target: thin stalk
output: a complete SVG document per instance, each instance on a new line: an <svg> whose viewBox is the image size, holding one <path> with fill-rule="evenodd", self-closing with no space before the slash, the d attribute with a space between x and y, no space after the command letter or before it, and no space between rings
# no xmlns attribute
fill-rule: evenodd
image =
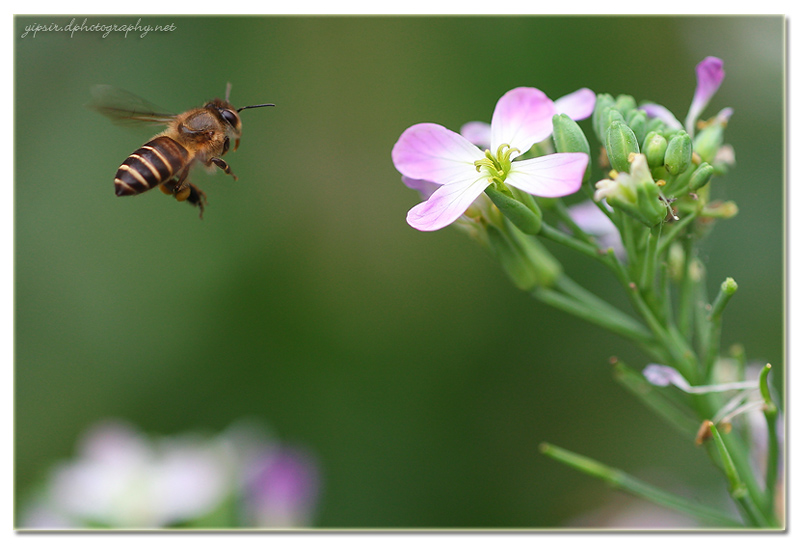
<svg viewBox="0 0 800 544"><path fill-rule="evenodd" d="M728 302L736 291L738 287L735 281L731 278L727 278L720 286L720 290L708 313L707 320L710 325L707 331L707 338L705 343L707 347L705 355L702 362L701 374L707 378L711 376L712 371L718 355L721 335L721 321L722 313Z"/></svg>
<svg viewBox="0 0 800 544"><path fill-rule="evenodd" d="M730 493L743 515L747 517L752 524L759 527L765 527L769 525L766 519L753 502L753 498L750 494L746 485L742 482L735 464L729 453L724 441L716 425L709 423L709 427L719 454L723 470L728 481Z"/></svg>
<svg viewBox="0 0 800 544"><path fill-rule="evenodd" d="M656 265L658 253L657 251L663 223L659 222L656 226L651 229L647 241L645 257L642 269L642 273L640 281L640 289L643 291L650 291L653 287L655 280Z"/></svg>
<svg viewBox="0 0 800 544"><path fill-rule="evenodd" d="M604 254L595 246L580 240L574 238L549 225L543 223L539 235L577 251L594 259L603 261Z"/></svg>
<svg viewBox="0 0 800 544"><path fill-rule="evenodd" d="M695 208L677 222L671 224L673 225L662 238L658 248L659 257L666 250L675 238L692 224L693 220L698 215L698 210Z"/></svg>
<svg viewBox="0 0 800 544"><path fill-rule="evenodd" d="M778 412L776 404L773 402L767 380L768 375L771 368L771 364L766 364L760 373L759 380L760 390L765 403L764 413L767 424L768 442L768 449L765 482L765 508L767 512L774 513L774 504L777 485L779 455L780 451L778 432Z"/></svg>
<svg viewBox="0 0 800 544"><path fill-rule="evenodd" d="M562 292L588 305L596 308L600 312L611 316L616 320L627 323L631 328L640 330L650 341L654 340L651 333L638 322L627 314L623 313L616 307L595 295L567 276L563 274L555 280L555 286Z"/></svg>
<svg viewBox="0 0 800 544"><path fill-rule="evenodd" d="M617 316L613 317L608 313L597 308L589 306L585 303L551 289L539 286L533 289L531 293L537 300L613 332L639 344L652 344L654 337L643 327L619 311Z"/></svg>
<svg viewBox="0 0 800 544"><path fill-rule="evenodd" d="M690 379L695 373L692 362L696 359L691 350L686 348L684 340L677 342L673 335L669 333L655 315L650 307L643 298L636 284L631 281L628 273L613 252L608 252L610 264L629 297L635 309L644 320L660 344L668 351L671 363L685 376Z"/></svg>
<svg viewBox="0 0 800 544"><path fill-rule="evenodd" d="M617 488L665 507L684 513L712 524L727 527L741 527L741 524L724 513L690 501L646 483L618 469L613 468L586 457L547 443L542 443L539 448L542 453L556 460L580 471L605 481L609 486Z"/></svg>
<svg viewBox="0 0 800 544"><path fill-rule="evenodd" d="M678 329L685 338L690 341L692 337L692 328L694 312L694 307L696 303L696 296L695 283L691 276L691 266L693 259L694 245L694 241L692 237L686 237L683 241L684 258L680 283L678 310Z"/></svg>
<svg viewBox="0 0 800 544"><path fill-rule="evenodd" d="M638 276L637 272L639 265L637 261L639 254L637 244L635 239L636 235L634 224L635 220L626 214L621 214L621 226L620 233L623 244L625 248L628 260L629 266L633 276Z"/></svg>

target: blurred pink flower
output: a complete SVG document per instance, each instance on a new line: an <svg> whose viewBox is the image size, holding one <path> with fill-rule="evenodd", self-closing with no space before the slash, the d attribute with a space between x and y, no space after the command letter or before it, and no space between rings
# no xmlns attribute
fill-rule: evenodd
<svg viewBox="0 0 800 544"><path fill-rule="evenodd" d="M149 439L124 422L107 422L93 426L79 443L77 458L59 464L52 469L49 480L36 498L23 510L20 527L28 529L58 529L99 527L125 529L153 529L189 524L220 509L230 499L246 511L255 513L248 521L248 527L301 526L311 522L318 489L316 469L308 456L285 448L273 440L267 440L258 427L238 425L215 438L189 434ZM268 459L272 468L267 474L265 464ZM265 484L265 473L270 476Z"/></svg>

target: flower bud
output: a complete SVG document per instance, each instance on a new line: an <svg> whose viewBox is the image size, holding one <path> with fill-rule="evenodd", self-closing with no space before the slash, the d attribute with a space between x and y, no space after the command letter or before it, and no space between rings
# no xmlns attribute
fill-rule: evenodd
<svg viewBox="0 0 800 544"><path fill-rule="evenodd" d="M638 110L631 110L624 116L628 125L633 130L638 142L643 142L646 134L645 129L647 118L645 112Z"/></svg>
<svg viewBox="0 0 800 544"><path fill-rule="evenodd" d="M615 102L615 107L623 116L627 116L628 112L637 108L637 104L635 99L632 96L623 94L618 96Z"/></svg>
<svg viewBox="0 0 800 544"><path fill-rule="evenodd" d="M714 174L715 170L713 166L705 162L696 168L689 181L689 190L695 191L707 184L713 174Z"/></svg>
<svg viewBox="0 0 800 544"><path fill-rule="evenodd" d="M588 181L591 175L591 159L589 143L584 133L575 121L565 114L558 114L553 117L553 138L556 152L560 153L573 152L581 152L586 154L590 157L590 161L587 165L584 177L584 181Z"/></svg>
<svg viewBox="0 0 800 544"><path fill-rule="evenodd" d="M627 159L631 153L639 153L639 146L634 133L624 122L618 121L613 121L609 126L606 136L606 149L610 165L619 172L628 172L630 169L630 164Z"/></svg>
<svg viewBox="0 0 800 544"><path fill-rule="evenodd" d="M530 208L531 202L535 208L535 203L531 197L527 205L514 198L514 197L499 190L492 184L483 191L492 201L499 210L518 228L523 232L527 234L536 235L541 230L542 220L541 210L535 210Z"/></svg>
<svg viewBox="0 0 800 544"><path fill-rule="evenodd" d="M664 165L664 159L668 143L664 136L657 132L649 132L646 136L642 147L642 151L647 159L648 165L652 168L658 167Z"/></svg>
<svg viewBox="0 0 800 544"><path fill-rule="evenodd" d="M617 121L624 124L625 122L621 113L613 107L606 107L604 110L600 120L600 128L603 137L599 138L601 145L606 146L607 144L607 137L608 129L612 122Z"/></svg>
<svg viewBox="0 0 800 544"><path fill-rule="evenodd" d="M719 123L714 123L701 130L697 135L694 144L694 149L705 163L714 161L718 151L723 144L724 132L724 127Z"/></svg>
<svg viewBox="0 0 800 544"><path fill-rule="evenodd" d="M668 173L674 176L676 176L687 170L691 163L692 157L692 141L690 136L684 131L680 131L670 139L665 154L664 163Z"/></svg>
<svg viewBox="0 0 800 544"><path fill-rule="evenodd" d="M615 102L612 96L606 93L597 95L594 111L592 115L592 126L598 141L604 142L607 125L604 119L605 108L613 106Z"/></svg>

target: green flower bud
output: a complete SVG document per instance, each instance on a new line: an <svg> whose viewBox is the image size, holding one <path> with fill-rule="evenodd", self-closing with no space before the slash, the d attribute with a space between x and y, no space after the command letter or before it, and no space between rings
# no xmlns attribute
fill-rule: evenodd
<svg viewBox="0 0 800 544"><path fill-rule="evenodd" d="M670 139L665 153L664 162L667 172L675 177L688 169L691 163L692 157L692 141L690 136L684 131L680 131Z"/></svg>
<svg viewBox="0 0 800 544"><path fill-rule="evenodd" d="M523 232L527 234L535 235L541 230L542 220L542 215L531 196L530 201L525 203L521 202L512 195L498 190L493 184L485 189L485 193L502 213L507 218L518 228Z"/></svg>
<svg viewBox="0 0 800 544"><path fill-rule="evenodd" d="M707 184L713 174L714 174L715 170L713 166L704 162L694 171L689 181L689 186L690 190L695 191Z"/></svg>
<svg viewBox="0 0 800 544"><path fill-rule="evenodd" d="M600 120L600 129L602 132L602 137L599 138L601 145L606 146L607 144L607 134L610 124L615 121L625 123L621 113L613 107L605 107Z"/></svg>
<svg viewBox="0 0 800 544"><path fill-rule="evenodd" d="M639 146L634 133L630 127L620 121L613 121L609 126L606 137L606 149L610 165L619 172L628 172L630 168L630 164L627 160L631 153L639 153Z"/></svg>
<svg viewBox="0 0 800 544"><path fill-rule="evenodd" d="M584 181L588 181L591 176L591 159L589 143L584 133L575 121L565 114L558 114L553 117L553 138L556 152L560 153L571 152L581 152L587 154L590 158L584 177Z"/></svg>
<svg viewBox="0 0 800 544"><path fill-rule="evenodd" d="M702 159L704 161L709 163L713 162L719 149L722 146L724 137L724 127L718 123L714 123L705 128L697 134L694 144L694 149Z"/></svg>
<svg viewBox="0 0 800 544"><path fill-rule="evenodd" d="M657 132L649 132L644 139L642 150L647 159L648 165L652 168L658 167L664 165L664 159L668 143L664 136Z"/></svg>
<svg viewBox="0 0 800 544"><path fill-rule="evenodd" d="M646 157L642 154L634 155L630 173L620 172L615 179L600 180L596 185L597 190L594 196L596 202L605 199L614 209L619 209L633 217L649 227L653 227L663 220L666 214L667 210L660 198L660 191L654 180L648 167Z"/></svg>
<svg viewBox="0 0 800 544"><path fill-rule="evenodd" d="M638 142L643 142L646 134L645 129L647 118L646 113L640 110L630 110L625 117L628 125L633 130Z"/></svg>
<svg viewBox="0 0 800 544"><path fill-rule="evenodd" d="M624 115L622 116L627 116L628 112L637 108L637 102L632 96L623 94L618 96L616 100L615 105L616 109L620 111Z"/></svg>
<svg viewBox="0 0 800 544"><path fill-rule="evenodd" d="M592 116L592 127L597 139L601 143L605 141L605 135L607 127L604 117L605 108L613 106L616 102L611 95L606 93L607 94L598 94L596 97L595 107Z"/></svg>

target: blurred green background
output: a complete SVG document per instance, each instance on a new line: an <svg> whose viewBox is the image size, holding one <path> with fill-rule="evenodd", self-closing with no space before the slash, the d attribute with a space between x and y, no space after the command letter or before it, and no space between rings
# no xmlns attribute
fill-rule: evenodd
<svg viewBox="0 0 800 544"><path fill-rule="evenodd" d="M660 102L683 119L694 94L696 63L709 54L725 60L726 80L706 111L706 118L728 105L736 109L725 136L737 151L737 167L713 188L716 197L737 201L739 217L719 224L702 247L711 291L728 275L741 287L725 313L723 341L744 343L749 358L773 363L780 388L784 351L784 21L782 17L142 17L142 24L175 24L175 31L149 34L41 33L20 38L29 23L68 23L72 17L40 16L15 18L15 484L18 504L56 461L73 455L76 440L91 423L110 417L123 418L156 435L196 430L218 431L246 415L265 421L280 438L314 451L325 482L316 525L329 528L558 527L620 498L620 494L537 453L542 440L582 453L688 496L720 501L726 487L703 453L639 405L610 378L608 357L616 354L639 369L649 362L639 351L596 328L543 306L514 288L488 254L456 229L421 234L405 224L405 213L419 198L402 185L389 154L400 132L416 122L435 122L456 130L468 120L489 120L498 97L516 86L536 86L554 99L581 87ZM92 84L111 83L178 113L223 94L229 81L235 106L273 101L278 107L242 112L244 132L239 152L225 156L239 180L197 169L192 178L210 199L202 222L195 209L154 191L134 198L116 199L112 181L118 165L156 131L122 129L85 107ZM571 276L615 303L626 304L609 272L554 246ZM88 17L90 23L134 24L138 17Z"/></svg>

